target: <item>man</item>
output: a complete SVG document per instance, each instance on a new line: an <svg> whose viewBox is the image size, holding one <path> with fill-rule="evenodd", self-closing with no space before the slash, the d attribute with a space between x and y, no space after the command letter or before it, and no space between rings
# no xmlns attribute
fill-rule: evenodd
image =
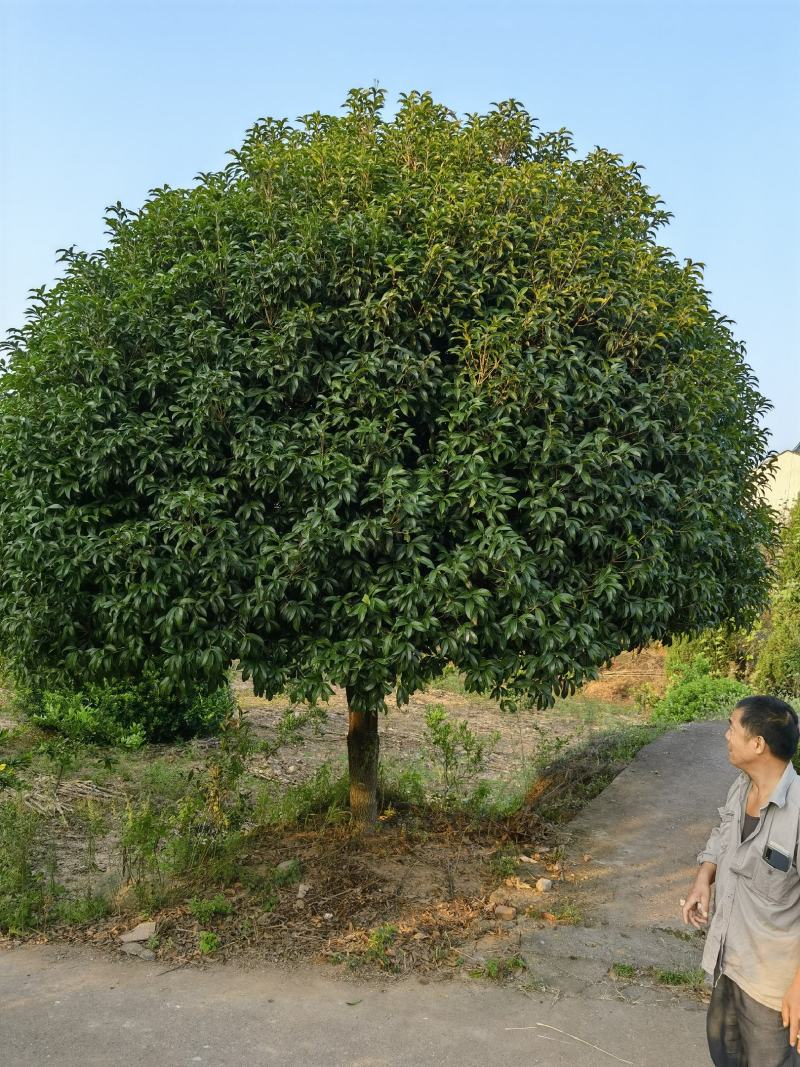
<svg viewBox="0 0 800 1067"><path fill-rule="evenodd" d="M730 762L741 770L720 812L721 822L698 857L699 870L683 907L683 920L699 929L708 922L712 884L715 888L715 905L703 956L703 966L714 984L706 1022L709 1047L715 1067L786 1067L800 1064L800 880L798 869L798 838L800 830L800 780L791 762L798 745L798 716L788 704L774 697L754 696L739 701L731 716L726 736Z"/></svg>

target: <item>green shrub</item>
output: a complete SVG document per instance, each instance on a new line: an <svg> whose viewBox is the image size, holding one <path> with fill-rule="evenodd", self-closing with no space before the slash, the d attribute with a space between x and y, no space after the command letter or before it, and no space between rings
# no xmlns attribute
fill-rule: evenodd
<svg viewBox="0 0 800 1067"><path fill-rule="evenodd" d="M211 954L217 951L220 946L220 940L217 934L209 931L200 931L198 934L198 948L202 955Z"/></svg>
<svg viewBox="0 0 800 1067"><path fill-rule="evenodd" d="M699 657L689 669L672 684L666 694L655 706L652 718L653 722L666 724L727 717L737 702L751 692L745 684L734 679L716 677L708 673L708 664Z"/></svg>
<svg viewBox="0 0 800 1067"><path fill-rule="evenodd" d="M421 807L425 803L427 794L424 770L419 763L402 764L390 760L381 762L379 770L379 799L382 807Z"/></svg>
<svg viewBox="0 0 800 1067"><path fill-rule="evenodd" d="M201 925L206 926L217 916L226 916L232 913L232 904L219 892L212 898L208 899L192 898L189 902L189 910L194 917Z"/></svg>
<svg viewBox="0 0 800 1067"><path fill-rule="evenodd" d="M295 858L282 865L276 866L269 876L270 885L275 888L294 885L300 882L302 875L302 868L299 860Z"/></svg>
<svg viewBox="0 0 800 1067"><path fill-rule="evenodd" d="M23 690L21 701L23 709L31 721L42 728L56 731L76 741L137 748L149 741L156 742L216 733L233 712L235 705L230 688L225 686L209 694L198 693L189 698L165 697L154 678L146 677L134 683L119 682L91 684L78 691L59 687Z"/></svg>
<svg viewBox="0 0 800 1067"><path fill-rule="evenodd" d="M482 737L471 730L466 720L452 722L441 704L427 707L424 736L424 752L441 781L447 800L454 800L462 796L466 785L477 777L484 768L488 757L501 735L496 732Z"/></svg>

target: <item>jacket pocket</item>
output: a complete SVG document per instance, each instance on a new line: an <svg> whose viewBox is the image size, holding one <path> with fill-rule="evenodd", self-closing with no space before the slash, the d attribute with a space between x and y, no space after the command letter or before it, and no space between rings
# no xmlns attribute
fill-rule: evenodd
<svg viewBox="0 0 800 1067"><path fill-rule="evenodd" d="M780 903L787 901L792 892L797 890L800 880L794 867L790 867L789 871L783 872L772 867L763 858L759 858L752 879L752 886L755 892L771 902Z"/></svg>

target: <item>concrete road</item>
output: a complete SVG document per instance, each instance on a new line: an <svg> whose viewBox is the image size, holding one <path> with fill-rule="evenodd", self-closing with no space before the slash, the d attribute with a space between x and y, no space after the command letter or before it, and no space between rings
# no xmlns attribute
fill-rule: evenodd
<svg viewBox="0 0 800 1067"><path fill-rule="evenodd" d="M703 1011L690 1003L665 1002L641 1006L614 1001L525 995L510 989L459 980L424 984L413 980L379 986L344 983L321 976L318 971L239 970L231 966L213 965L204 970L181 969L167 974L156 964L96 957L86 950L41 945L0 951L0 1062L5 1067L110 1067L129 1064L138 1067L245 1067L276 1064L282 1067L446 1067L519 1067L594 1067L624 1063L642 1067L695 1067L706 1062Z"/></svg>
<svg viewBox="0 0 800 1067"><path fill-rule="evenodd" d="M718 812L738 771L729 763L725 739L726 721L691 722L664 735L640 751L630 765L570 823L575 851L591 853L593 861L585 871L591 891L591 917L619 930L665 928L685 930L680 913L680 898L685 897L696 872L696 855L704 846L712 828L719 820Z"/></svg>

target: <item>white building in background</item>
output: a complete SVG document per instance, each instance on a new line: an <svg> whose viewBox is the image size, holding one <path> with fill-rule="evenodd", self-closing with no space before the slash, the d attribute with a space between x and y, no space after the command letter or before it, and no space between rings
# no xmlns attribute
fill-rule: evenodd
<svg viewBox="0 0 800 1067"><path fill-rule="evenodd" d="M791 507L800 496L800 443L795 449L782 452L778 455L773 469L774 475L767 487L765 496L769 504L785 519Z"/></svg>

